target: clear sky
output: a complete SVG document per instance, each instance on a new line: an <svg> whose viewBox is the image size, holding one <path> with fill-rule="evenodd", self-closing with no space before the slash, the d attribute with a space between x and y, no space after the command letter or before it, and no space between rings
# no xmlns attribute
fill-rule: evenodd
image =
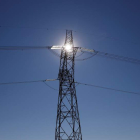
<svg viewBox="0 0 140 140"><path fill-rule="evenodd" d="M133 58L140 59L140 0L134 0L54 0L0 0L0 46L37 46L60 45L64 45L65 33L65 29L73 29L73 33L75 46L79 46ZM54 140L58 92L51 89L43 83L31 83L33 84L0 85L0 140ZM80 116L83 140L140 140L140 95L112 91L79 85L76 89L77 93ZM140 65L95 56L87 61L76 61L75 72L75 80L81 82L130 91L140 92ZM26 81L31 80L50 79L57 78L59 66L59 59L47 50L29 50L27 51L0 51L0 83L7 82ZM47 83L58 89L58 82Z"/></svg>

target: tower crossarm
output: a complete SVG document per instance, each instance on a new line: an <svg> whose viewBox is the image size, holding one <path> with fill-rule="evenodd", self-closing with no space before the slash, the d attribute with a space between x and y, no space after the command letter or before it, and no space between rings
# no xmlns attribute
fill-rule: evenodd
<svg viewBox="0 0 140 140"><path fill-rule="evenodd" d="M75 47L74 48L78 50L76 51L86 52L95 53L96 51L94 49L90 49L81 47ZM52 46L51 49L61 50L64 46Z"/></svg>
<svg viewBox="0 0 140 140"><path fill-rule="evenodd" d="M77 47L78 49L78 51L84 52L95 53L96 51L92 49L89 49L81 47Z"/></svg>

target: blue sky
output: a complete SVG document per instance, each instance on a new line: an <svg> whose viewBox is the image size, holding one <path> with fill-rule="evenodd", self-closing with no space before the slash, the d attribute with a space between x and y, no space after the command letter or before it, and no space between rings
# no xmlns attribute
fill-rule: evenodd
<svg viewBox="0 0 140 140"><path fill-rule="evenodd" d="M137 0L94 0L90 1L76 0L59 0L55 1L39 0L0 0L0 46L37 46L60 45L64 45L65 33L65 29L73 29L74 45L83 47L134 58L140 59L140 27L139 29L140 21L140 2ZM33 83L31 84L5 85L0 86L0 139L3 140L53 140L55 135L55 127L58 92L51 89L43 83ZM112 91L79 85L77 88L77 93L80 116L83 139L94 140L140 140L140 96L137 95ZM140 65L95 56L87 61L76 61L75 72L75 80L81 82L136 92L140 92L140 73ZM27 51L0 51L0 83L7 82L26 81L30 80L49 79L57 78L59 66L59 59L47 50L29 50ZM58 89L58 82L49 82L50 85Z"/></svg>

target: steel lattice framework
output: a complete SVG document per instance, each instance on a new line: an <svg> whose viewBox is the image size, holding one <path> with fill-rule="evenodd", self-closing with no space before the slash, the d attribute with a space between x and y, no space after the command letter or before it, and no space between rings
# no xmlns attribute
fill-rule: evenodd
<svg viewBox="0 0 140 140"><path fill-rule="evenodd" d="M74 73L75 57L77 50L78 49L74 47L73 40L72 31L70 30L66 30L66 36L65 43L61 50L60 65L58 79L59 77L59 94L58 99L57 114L56 125L55 136L55 140L82 140L81 128L80 123L78 108L75 85L74 78ZM71 51L67 51L64 47L68 44L72 46L72 50Z"/></svg>

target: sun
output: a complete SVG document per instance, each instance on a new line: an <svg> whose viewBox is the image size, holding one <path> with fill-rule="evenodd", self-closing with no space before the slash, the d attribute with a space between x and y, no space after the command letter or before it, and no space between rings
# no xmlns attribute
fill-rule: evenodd
<svg viewBox="0 0 140 140"><path fill-rule="evenodd" d="M65 50L69 52L72 51L72 45L71 44L67 44L65 46L64 44L64 48L67 49Z"/></svg>

